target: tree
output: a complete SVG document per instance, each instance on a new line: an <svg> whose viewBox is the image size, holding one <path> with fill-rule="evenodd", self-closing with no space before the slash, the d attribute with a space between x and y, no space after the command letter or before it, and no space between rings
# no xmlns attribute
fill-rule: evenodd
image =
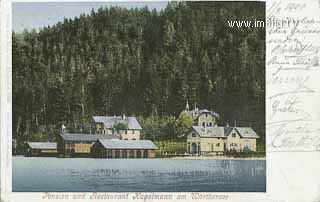
<svg viewBox="0 0 320 202"><path fill-rule="evenodd" d="M73 131L85 130L84 125L90 122L91 115L111 115L125 113L143 117L146 121L144 132L147 137L165 140L185 133L184 127L176 126L176 118L184 107L186 98L192 104L197 103L198 107L216 110L223 116L221 122L235 119L253 127L264 141L265 85L265 45L265 29L226 29L225 24L226 19L265 19L265 6L263 2L231 2L227 4L223 2L193 2L170 2L165 10L160 11L144 8L128 9L120 7L106 7L72 19L67 19L50 27L45 27L39 31L27 30L21 33L12 33L13 137L22 142L31 138L32 134L56 133L63 122ZM176 132L173 128L180 128Z"/></svg>
<svg viewBox="0 0 320 202"><path fill-rule="evenodd" d="M122 130L124 130L128 129L128 124L123 122L119 122L113 125L113 129L118 132Z"/></svg>
<svg viewBox="0 0 320 202"><path fill-rule="evenodd" d="M184 136L190 129L193 124L193 119L186 111L182 111L184 112L181 112L178 118L175 123L176 128L177 130L177 134L181 136Z"/></svg>

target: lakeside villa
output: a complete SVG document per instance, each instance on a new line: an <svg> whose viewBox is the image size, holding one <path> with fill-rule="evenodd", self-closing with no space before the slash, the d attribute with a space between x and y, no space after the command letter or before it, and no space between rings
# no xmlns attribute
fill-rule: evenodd
<svg viewBox="0 0 320 202"><path fill-rule="evenodd" d="M220 117L218 113L205 109L199 110L196 106L194 110L189 110L189 106L188 101L185 110L193 119L193 125L187 135L187 154L208 155L215 155L219 154L223 155L228 151L236 151L238 152L248 150L252 151L256 151L256 139L259 137L254 130L250 127L236 127L238 126L230 127L227 123L227 126L218 126L217 121Z"/></svg>
<svg viewBox="0 0 320 202"><path fill-rule="evenodd" d="M151 140L141 140L141 133L142 127L134 116L129 117L123 116L92 116L91 127L94 127L94 134L81 134L67 133L64 124L60 132L57 136L56 143L50 142L28 142L27 147L26 156L46 156L69 157L82 157L105 158L155 158L157 147ZM187 155L207 156L222 155L229 151L234 151L238 152L247 151L256 151L256 142L259 137L251 127L241 127L237 126L231 127L227 124L226 126L218 126L218 121L221 117L218 113L205 109L201 109L195 108L190 111L188 102L184 111L193 119L193 123L189 131L186 136L187 146L186 151Z"/></svg>
<svg viewBox="0 0 320 202"><path fill-rule="evenodd" d="M92 119L92 125L95 129L97 134L110 135L116 135L120 138L118 139L127 140L139 140L142 128L136 118L137 117L127 117L124 115L120 116L93 116ZM121 130L116 131L114 127L117 124L123 124L127 127L126 128Z"/></svg>

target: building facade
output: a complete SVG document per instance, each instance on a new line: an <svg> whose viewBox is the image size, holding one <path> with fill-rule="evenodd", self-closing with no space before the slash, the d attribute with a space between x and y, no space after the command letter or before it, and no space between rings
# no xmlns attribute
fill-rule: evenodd
<svg viewBox="0 0 320 202"><path fill-rule="evenodd" d="M136 118L137 117L127 117L124 115L122 116L93 116L92 119L92 125L95 130L96 135L97 134L108 135L116 135L120 138L118 139L127 140L140 140L141 131L142 129L139 123ZM123 124L124 128L117 130L116 127L117 124Z"/></svg>
<svg viewBox="0 0 320 202"><path fill-rule="evenodd" d="M191 111L186 110L194 120L194 124L191 128L187 136L187 152L190 154L205 155L209 155L224 154L225 152L233 150L238 152L248 150L252 151L256 151L256 139L259 137L254 130L250 127L228 127L230 126L222 127L218 126L217 121L219 118L219 114L205 109L201 110L196 109Z"/></svg>
<svg viewBox="0 0 320 202"><path fill-rule="evenodd" d="M260 137L254 132L252 128L248 127L205 127L193 126L191 131L187 137L187 152L191 154L205 155L218 154L224 154L225 152L233 150L238 152L248 150L252 151L256 151L256 139Z"/></svg>
<svg viewBox="0 0 320 202"><path fill-rule="evenodd" d="M155 150L158 148L149 140L102 140L100 139L92 146L91 151L91 156L95 158L154 158L156 154Z"/></svg>

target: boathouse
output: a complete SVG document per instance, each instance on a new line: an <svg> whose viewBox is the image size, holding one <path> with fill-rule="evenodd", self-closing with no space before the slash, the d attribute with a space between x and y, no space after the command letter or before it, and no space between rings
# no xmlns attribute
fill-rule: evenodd
<svg viewBox="0 0 320 202"><path fill-rule="evenodd" d="M26 146L27 146L26 152L26 156L35 157L55 157L57 154L57 143L55 142L27 142Z"/></svg>
<svg viewBox="0 0 320 202"><path fill-rule="evenodd" d="M58 157L90 157L91 146L99 139L103 140L118 139L119 139L119 137L115 135L111 135L91 134L74 134L61 132L58 136L57 139L57 145Z"/></svg>
<svg viewBox="0 0 320 202"><path fill-rule="evenodd" d="M91 156L95 158L154 158L156 153L155 151L157 148L152 141L148 140L118 140L114 139L110 140L104 139L100 139L92 146L91 151Z"/></svg>

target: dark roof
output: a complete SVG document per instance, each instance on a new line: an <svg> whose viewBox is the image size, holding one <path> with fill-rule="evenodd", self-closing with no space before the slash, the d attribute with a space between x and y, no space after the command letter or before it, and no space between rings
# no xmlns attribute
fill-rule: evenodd
<svg viewBox="0 0 320 202"><path fill-rule="evenodd" d="M241 136L245 138L259 138L259 137L254 130L250 127L236 127L236 130L239 132L240 136Z"/></svg>
<svg viewBox="0 0 320 202"><path fill-rule="evenodd" d="M206 113L208 113L215 117L219 119L220 117L220 115L216 112L210 111L206 109L198 110L200 109L194 109L196 110L187 111L188 113L194 120L198 118L201 114Z"/></svg>
<svg viewBox="0 0 320 202"><path fill-rule="evenodd" d="M234 128L235 127L231 127L227 126L229 127L224 127L224 132L225 136L231 135L230 134Z"/></svg>
<svg viewBox="0 0 320 202"><path fill-rule="evenodd" d="M99 139L98 141L102 144L104 148L109 149L157 149L157 147L152 141L148 140L105 140Z"/></svg>
<svg viewBox="0 0 320 202"><path fill-rule="evenodd" d="M94 116L92 117L95 122L102 123L104 124L105 128L109 129L113 128L113 125L119 123L124 123L128 125L128 129L141 130L142 128L136 118L137 117L131 117L113 116Z"/></svg>
<svg viewBox="0 0 320 202"><path fill-rule="evenodd" d="M57 143L55 142L27 142L28 146L33 149L57 149Z"/></svg>
<svg viewBox="0 0 320 202"><path fill-rule="evenodd" d="M73 141L91 141L93 142L98 140L99 139L119 139L119 137L115 135L111 135L93 134L76 134L64 133L60 133L60 135L64 140Z"/></svg>
<svg viewBox="0 0 320 202"><path fill-rule="evenodd" d="M224 127L207 127L197 126L193 126L193 129L202 137L225 137L224 134Z"/></svg>
<svg viewBox="0 0 320 202"><path fill-rule="evenodd" d="M237 131L242 138L259 138L259 137L254 130L250 127L214 127L216 126L211 127L193 126L192 125L192 129L199 134L200 137L227 137L232 131L234 129Z"/></svg>

